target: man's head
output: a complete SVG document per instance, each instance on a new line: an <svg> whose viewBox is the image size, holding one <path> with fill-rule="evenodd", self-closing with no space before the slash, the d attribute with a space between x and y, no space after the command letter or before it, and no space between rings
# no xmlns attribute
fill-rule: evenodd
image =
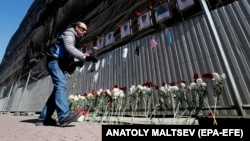
<svg viewBox="0 0 250 141"><path fill-rule="evenodd" d="M74 28L76 32L78 37L82 37L86 34L87 30L87 27L85 23L81 22L77 22L74 27Z"/></svg>

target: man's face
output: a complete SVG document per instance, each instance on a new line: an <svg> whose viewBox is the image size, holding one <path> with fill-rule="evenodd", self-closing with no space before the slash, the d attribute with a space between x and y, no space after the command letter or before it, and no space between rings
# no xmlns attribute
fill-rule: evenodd
<svg viewBox="0 0 250 141"><path fill-rule="evenodd" d="M82 37L86 34L87 30L87 26L83 23L80 23L76 25L75 29L78 37Z"/></svg>

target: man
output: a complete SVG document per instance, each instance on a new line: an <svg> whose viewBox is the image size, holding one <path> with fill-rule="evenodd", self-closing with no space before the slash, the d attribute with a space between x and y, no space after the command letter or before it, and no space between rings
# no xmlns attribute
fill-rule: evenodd
<svg viewBox="0 0 250 141"><path fill-rule="evenodd" d="M96 58L91 56L87 53L81 52L78 48L80 38L84 36L87 31L87 27L85 23L81 22L78 22L69 27L63 32L59 34L55 43L51 46L47 52L47 65L48 71L51 76L54 86L53 90L42 110L38 119L36 123L37 126L42 125L49 125L56 126L57 124L56 120L52 119L52 115L56 109L59 124L62 127L66 126L77 119L82 114L71 113L70 110L67 99L67 81L66 74L71 68L70 64L74 61L74 57L75 58L81 61L91 61L96 62L97 60Z"/></svg>

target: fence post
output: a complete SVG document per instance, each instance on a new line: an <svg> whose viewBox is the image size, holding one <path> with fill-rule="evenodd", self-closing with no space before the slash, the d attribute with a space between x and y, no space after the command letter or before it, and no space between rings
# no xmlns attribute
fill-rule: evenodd
<svg viewBox="0 0 250 141"><path fill-rule="evenodd" d="M16 112L17 113L18 113L22 105L25 93L28 85L31 74L32 69L31 71L30 69L29 73L26 83L25 87L22 94L22 98L18 108Z"/></svg>
<svg viewBox="0 0 250 141"><path fill-rule="evenodd" d="M0 95L0 99L2 99L4 94L4 91L8 88L4 86L5 87L2 87Z"/></svg>
<svg viewBox="0 0 250 141"><path fill-rule="evenodd" d="M5 113L7 111L7 107L9 99L11 93L13 88L14 82L13 82L11 86L11 88L8 94L8 96L5 102L3 108Z"/></svg>
<svg viewBox="0 0 250 141"><path fill-rule="evenodd" d="M222 57L224 64L226 68L227 73L233 89L235 97L236 110L237 110L239 116L243 116L244 114L242 106L243 104L240 97L239 92L234 80L230 67L225 54L217 31L211 15L209 11L209 9L207 5L206 0L200 0L200 4L205 14L211 28L213 34L215 38L216 42L217 43L220 54Z"/></svg>

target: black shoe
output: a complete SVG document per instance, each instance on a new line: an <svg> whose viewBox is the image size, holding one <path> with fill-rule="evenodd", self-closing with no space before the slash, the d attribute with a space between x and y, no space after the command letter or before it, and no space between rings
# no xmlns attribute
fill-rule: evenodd
<svg viewBox="0 0 250 141"><path fill-rule="evenodd" d="M37 126L57 126L58 125L56 121L57 120L51 119L46 120L48 119L44 120L37 120L35 124Z"/></svg>
<svg viewBox="0 0 250 141"><path fill-rule="evenodd" d="M44 120L37 120L35 124L37 126L43 126L43 124Z"/></svg>
<svg viewBox="0 0 250 141"><path fill-rule="evenodd" d="M61 123L61 127L65 127L66 126L72 122L76 121L78 117L79 118L82 114L80 113L70 113Z"/></svg>

